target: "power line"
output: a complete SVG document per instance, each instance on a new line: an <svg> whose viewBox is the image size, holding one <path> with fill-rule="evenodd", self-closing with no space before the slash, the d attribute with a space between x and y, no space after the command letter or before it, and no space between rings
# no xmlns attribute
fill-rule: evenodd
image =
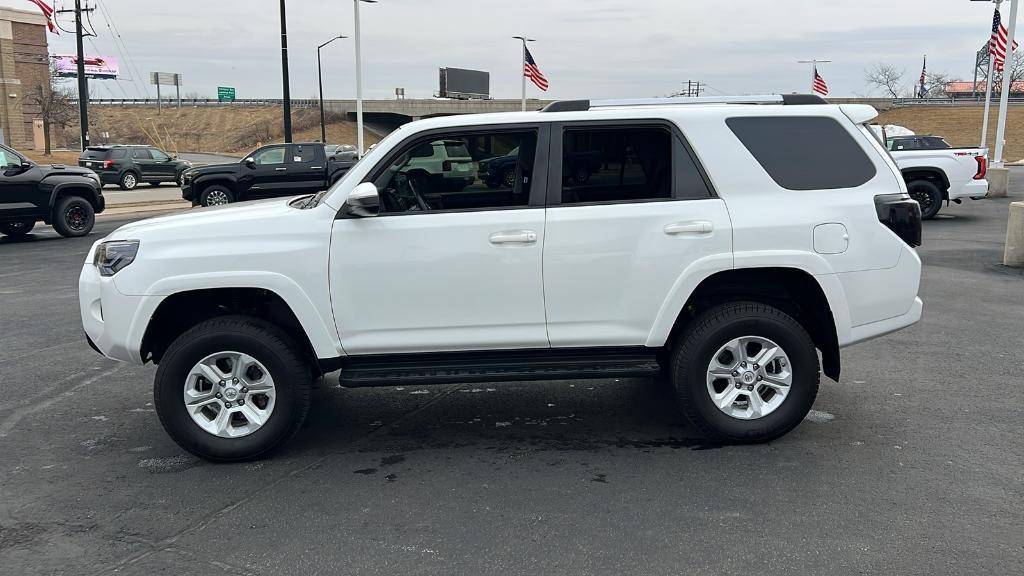
<svg viewBox="0 0 1024 576"><path fill-rule="evenodd" d="M110 11L105 4L97 1L97 6L100 10L115 42L116 46L129 67L135 74L136 80L133 84L138 92L144 93L146 97L149 97L148 87L143 79L146 77L141 74L116 24L113 19ZM142 87L140 91L138 82L142 81ZM120 46L117 45L120 41Z"/></svg>
<svg viewBox="0 0 1024 576"><path fill-rule="evenodd" d="M130 97L127 92L117 79L115 77L114 81L123 94L126 99ZM87 38L89 44L97 55L101 53L101 52L92 39L93 38ZM104 86L111 95L113 98L113 93L108 87Z"/></svg>

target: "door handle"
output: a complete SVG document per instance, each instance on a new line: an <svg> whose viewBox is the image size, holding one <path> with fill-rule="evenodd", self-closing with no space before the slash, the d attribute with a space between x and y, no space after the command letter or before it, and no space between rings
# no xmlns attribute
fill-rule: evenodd
<svg viewBox="0 0 1024 576"><path fill-rule="evenodd" d="M309 168L313 170L318 170L324 168L321 166L313 166Z"/></svg>
<svg viewBox="0 0 1024 576"><path fill-rule="evenodd" d="M503 231L494 233L489 236L489 242L496 245L501 244L517 243L522 244L534 244L537 240L537 232L530 230L511 230L509 231Z"/></svg>
<svg viewBox="0 0 1024 576"><path fill-rule="evenodd" d="M275 171L284 171L288 170L284 167L278 167L280 168L275 168Z"/></svg>
<svg viewBox="0 0 1024 576"><path fill-rule="evenodd" d="M713 230L713 226L712 222L706 221L690 221L686 222L677 222L666 225L663 230L665 234L670 235L699 234L710 234Z"/></svg>

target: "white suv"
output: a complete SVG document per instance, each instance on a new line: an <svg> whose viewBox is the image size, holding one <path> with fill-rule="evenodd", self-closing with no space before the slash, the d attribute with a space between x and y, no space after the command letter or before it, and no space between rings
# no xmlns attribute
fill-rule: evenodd
<svg viewBox="0 0 1024 576"><path fill-rule="evenodd" d="M861 105L829 105L814 96L557 103L537 112L447 117L414 122L389 135L331 189L316 195L192 211L128 224L92 246L80 277L81 316L91 345L110 358L136 363L156 362L155 405L164 427L182 447L204 458L226 461L258 457L281 445L299 429L309 407L312 378L340 369L341 384L348 387L543 379L666 376L690 421L718 442L759 442L779 437L798 425L814 403L821 371L836 380L840 373L840 348L911 325L920 319L920 214L889 154L865 127L876 111ZM472 159L515 156L515 177L493 188L479 181L457 191L424 189L405 175L418 147L435 142L461 142ZM588 164L587 178L562 178L565 165Z"/></svg>

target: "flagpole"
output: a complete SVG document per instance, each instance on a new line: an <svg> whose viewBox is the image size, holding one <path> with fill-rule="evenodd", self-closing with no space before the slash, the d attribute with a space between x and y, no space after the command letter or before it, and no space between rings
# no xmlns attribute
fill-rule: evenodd
<svg viewBox="0 0 1024 576"><path fill-rule="evenodd" d="M807 63L811 64L812 71L811 78L811 88L810 93L813 94L815 81L817 74L816 67L817 63L831 63L831 60L820 60L813 58L809 60L802 60L797 63Z"/></svg>
<svg viewBox="0 0 1024 576"><path fill-rule="evenodd" d="M526 112L526 77L525 73L526 59L526 40L524 36L522 40L522 65L520 68L522 89L521 87L521 111Z"/></svg>
<svg viewBox="0 0 1024 576"><path fill-rule="evenodd" d="M1007 55L1004 68L1000 98L1000 107L997 125L995 148L995 167L1003 168L1003 154L1009 94L1011 89L1011 77L1010 68L1013 64L1013 50L1017 20L1017 13L1019 0L1010 0L1010 23L1008 27L1007 50Z"/></svg>
<svg viewBox="0 0 1024 576"><path fill-rule="evenodd" d="M989 124L993 80L994 68L993 64L992 43L990 38L989 45L989 56L986 95L982 132L980 147L985 149L987 145L987 135ZM995 0L996 8L998 10L1003 0Z"/></svg>

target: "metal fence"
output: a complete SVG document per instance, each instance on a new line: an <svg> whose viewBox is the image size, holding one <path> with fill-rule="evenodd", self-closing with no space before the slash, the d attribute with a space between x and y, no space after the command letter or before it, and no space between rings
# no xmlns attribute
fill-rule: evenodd
<svg viewBox="0 0 1024 576"><path fill-rule="evenodd" d="M201 99L191 98L182 98L180 101L182 106L198 107L235 106L280 106L284 103L283 99L238 99L231 101L206 98ZM157 98L97 99L92 97L89 101L90 105L113 106L157 106ZM318 108L318 99L291 99L291 105L296 108ZM177 105L178 100L162 98L160 103L164 106L173 107ZM72 101L77 104L77 99Z"/></svg>
<svg viewBox="0 0 1024 576"><path fill-rule="evenodd" d="M901 98L893 99L893 106L915 106L926 105L933 106L937 105L958 106L972 106L983 104L985 100L985 96L983 94L975 97L939 98ZM1015 105L1024 104L1024 98L1016 97L1011 97L1008 102ZM999 94L993 94L992 99L994 105L998 105L999 99Z"/></svg>

